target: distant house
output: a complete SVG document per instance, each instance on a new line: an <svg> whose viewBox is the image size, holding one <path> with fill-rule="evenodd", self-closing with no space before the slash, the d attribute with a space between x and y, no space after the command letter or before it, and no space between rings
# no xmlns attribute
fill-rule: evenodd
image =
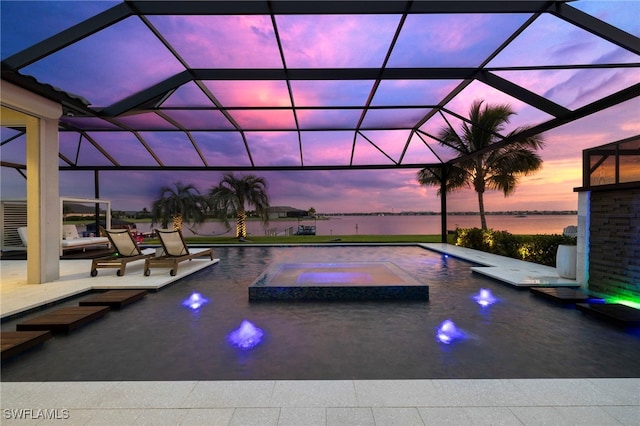
<svg viewBox="0 0 640 426"><path fill-rule="evenodd" d="M269 219L288 218L294 218L303 217L307 215L307 211L287 206L274 206L270 207L268 211Z"/></svg>
<svg viewBox="0 0 640 426"><path fill-rule="evenodd" d="M63 219L70 217L91 217L95 216L95 206L91 205L78 204L72 203L64 203L63 212ZM99 214L104 215L106 210L100 209Z"/></svg>
<svg viewBox="0 0 640 426"><path fill-rule="evenodd" d="M133 219L137 218L138 214L138 212L136 211L129 210L127 211L122 211L120 217L129 219Z"/></svg>

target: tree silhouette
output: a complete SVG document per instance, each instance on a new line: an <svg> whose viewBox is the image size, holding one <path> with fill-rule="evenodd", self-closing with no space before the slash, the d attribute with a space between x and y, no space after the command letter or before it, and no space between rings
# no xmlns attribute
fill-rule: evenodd
<svg viewBox="0 0 640 426"><path fill-rule="evenodd" d="M527 175L541 168L542 160L536 151L545 145L541 135L517 137L529 127L520 127L507 134L506 138L513 138L513 142L494 150L489 150L476 156L469 156L479 150L489 147L503 139L500 135L514 112L509 105L483 105L485 101L477 100L471 105L469 113L469 122L463 122L460 136L451 127L443 127L439 133L439 143L455 151L459 157L468 157L447 167L445 191L450 192L461 188L472 187L477 194L482 229L487 229L483 196L486 190L501 190L505 197L511 195L515 190L521 176ZM442 168L425 168L418 172L418 182L423 185L442 185ZM441 196L441 189L437 192Z"/></svg>
<svg viewBox="0 0 640 426"><path fill-rule="evenodd" d="M205 217L204 212L206 205L206 201L200 194L196 187L192 184L185 185L181 182L175 182L174 187L168 186L161 187L158 198L153 202L151 215L152 219L152 225L159 222L163 228L167 228L169 222L172 222L173 229L182 230L183 221L192 224L199 224L204 222Z"/></svg>
<svg viewBox="0 0 640 426"><path fill-rule="evenodd" d="M245 205L255 208L256 215L261 218L265 225L269 222L268 211L270 206L269 199L267 192L267 183L264 178L255 176L251 174L238 177L229 172L224 174L218 185L211 188L209 192L209 205L214 215L218 217L225 225L229 230L229 215L236 215L236 238L244 238L247 236L246 225L246 215Z"/></svg>

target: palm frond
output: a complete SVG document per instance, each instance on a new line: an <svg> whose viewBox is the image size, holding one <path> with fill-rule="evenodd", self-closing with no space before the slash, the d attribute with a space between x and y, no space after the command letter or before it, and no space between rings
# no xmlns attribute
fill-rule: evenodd
<svg viewBox="0 0 640 426"><path fill-rule="evenodd" d="M192 184L184 184L179 181L174 183L173 187L169 186L164 186L160 188L158 198L152 203L152 225L159 223L164 228L177 217L181 217L185 222L196 225L204 222L205 217L204 213L206 209L206 201L200 194L199 190Z"/></svg>
<svg viewBox="0 0 640 426"><path fill-rule="evenodd" d="M251 174L238 177L231 172L224 174L218 185L211 188L209 192L209 206L215 216L222 220L225 226L229 227L229 215L236 215L238 223L243 222L245 215L245 206L253 207L264 223L268 223L269 218L268 214L268 210L270 206L269 199L267 192L267 183L265 179ZM246 229L241 225L238 229L238 233L245 233ZM236 235L243 237L246 235Z"/></svg>
<svg viewBox="0 0 640 426"><path fill-rule="evenodd" d="M417 177L419 183L426 186L439 186L438 194L441 195L443 169L447 169L446 180L446 192L466 187L473 187L477 193L483 227L485 227L483 194L486 189L501 190L506 197L514 192L520 177L538 170L542 165L542 159L535 151L545 146L541 135L525 136L529 127L519 127L506 135L502 135L515 112L508 104L488 105L482 100L476 100L470 106L468 119L462 122L460 134L450 127L442 127L438 134L439 143L455 152L459 157L467 157L449 166L425 168L418 172ZM498 142L502 141L506 136L513 141L507 145L472 156L474 152L485 149Z"/></svg>

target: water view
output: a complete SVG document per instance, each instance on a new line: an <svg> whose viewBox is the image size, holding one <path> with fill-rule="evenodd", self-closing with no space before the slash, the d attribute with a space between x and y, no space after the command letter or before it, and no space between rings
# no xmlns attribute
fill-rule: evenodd
<svg viewBox="0 0 640 426"><path fill-rule="evenodd" d="M249 221L247 225L249 235L263 236L267 234L274 235L285 235L289 232L294 234L299 224L316 226L316 235L332 236L336 235L411 235L416 234L431 235L440 233L441 225L440 216L435 215L427 216L406 216L392 215L378 216L364 215L362 216L331 216L325 219L297 221L299 220L272 220L266 228L258 221ZM497 230L503 230L515 234L561 234L566 226L577 224L577 215L528 215L524 217L509 215L488 215L487 219L488 227ZM235 228L228 232L220 222L208 222L195 229L190 229L186 227L183 231L186 236L197 235L232 235ZM480 227L480 217L476 215L448 215L447 228L453 231L456 227L465 228ZM151 225L147 223L137 224L138 230L144 232L151 230Z"/></svg>

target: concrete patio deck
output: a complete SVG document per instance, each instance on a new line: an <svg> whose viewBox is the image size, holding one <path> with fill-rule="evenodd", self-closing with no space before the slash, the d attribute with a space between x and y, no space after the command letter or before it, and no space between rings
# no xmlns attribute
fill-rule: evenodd
<svg viewBox="0 0 640 426"><path fill-rule="evenodd" d="M425 243L420 246L471 262L477 263L482 266L471 267L472 271L506 283L518 287L534 287L538 286L577 287L582 285L578 281L559 277L555 268L497 255L444 243Z"/></svg>
<svg viewBox="0 0 640 426"><path fill-rule="evenodd" d="M129 289L142 289L152 291L157 290L195 272L219 262L219 259L210 260L205 258L182 262L179 267L176 276L169 276L169 269L161 268L151 270L151 276L143 276L144 260L133 262L128 265L124 276L118 277L114 269L100 269L96 277L90 277L91 261L87 259L73 260L64 260L60 262L60 279L53 282L41 284L27 284L26 269L26 260L0 260L0 318L5 318L32 309L50 304L94 290Z"/></svg>
<svg viewBox="0 0 640 426"><path fill-rule="evenodd" d="M640 379L547 379L543 380L441 380L247 381L131 382L86 382L2 383L3 424L140 425L260 425L327 426L350 425L437 425L552 425L556 426L569 425L636 425L640 412ZM43 420L34 417L39 409L51 409L60 417L67 416L67 420ZM17 420L20 413L27 420ZM33 410L26 414L19 409Z"/></svg>

